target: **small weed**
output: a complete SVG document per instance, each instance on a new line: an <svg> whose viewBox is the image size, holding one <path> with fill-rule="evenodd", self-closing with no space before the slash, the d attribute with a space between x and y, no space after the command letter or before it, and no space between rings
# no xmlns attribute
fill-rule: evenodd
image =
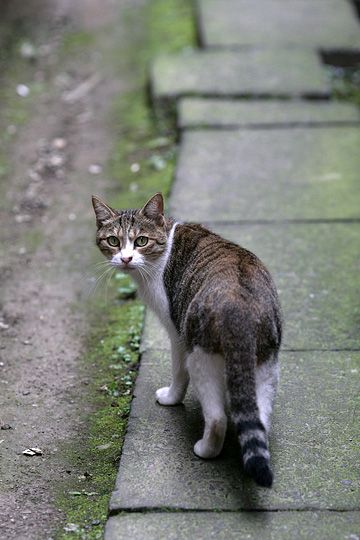
<svg viewBox="0 0 360 540"><path fill-rule="evenodd" d="M329 66L327 67L332 86L332 92L335 98L340 100L352 102L353 103L360 107L360 64L355 65L357 66L349 67Z"/></svg>

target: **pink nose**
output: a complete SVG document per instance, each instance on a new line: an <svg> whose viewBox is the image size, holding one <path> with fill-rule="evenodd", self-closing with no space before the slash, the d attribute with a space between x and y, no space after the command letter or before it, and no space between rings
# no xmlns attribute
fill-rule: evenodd
<svg viewBox="0 0 360 540"><path fill-rule="evenodd" d="M126 264L130 263L133 257L129 256L131 257L121 257L122 262L124 262Z"/></svg>

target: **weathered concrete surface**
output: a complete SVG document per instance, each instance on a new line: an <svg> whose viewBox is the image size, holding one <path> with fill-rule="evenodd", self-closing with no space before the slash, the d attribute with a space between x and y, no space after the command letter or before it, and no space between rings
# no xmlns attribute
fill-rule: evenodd
<svg viewBox="0 0 360 540"><path fill-rule="evenodd" d="M358 445L360 427L355 413L358 397L358 380L356 375L360 367L360 352L308 352L282 353L282 380L275 409L271 442L272 460L276 478L273 490L258 489L252 481L244 477L241 469L238 444L232 431L228 435L222 455L215 460L203 461L193 454L192 447L201 434L202 421L199 409L191 394L186 398L184 406L163 407L155 403L154 393L157 388L169 382L170 364L169 353L162 351L151 351L144 355L141 370L137 381L127 436L123 450L116 488L111 500L111 510L164 508L204 510L279 509L322 509L355 510L359 505Z"/></svg>
<svg viewBox="0 0 360 540"><path fill-rule="evenodd" d="M201 540L208 540L213 538L219 540L275 540L279 539L290 540L308 540L312 538L319 540L335 540L356 539L360 526L360 518L358 513L354 512L338 513L305 511L307 512L268 512L214 513L210 512L162 513L160 517L158 513L133 513L111 517L107 525L105 536L105 540L188 540L192 539Z"/></svg>
<svg viewBox="0 0 360 540"><path fill-rule="evenodd" d="M171 210L174 215L186 220L203 221L232 220L335 219L358 218L360 213L360 186L359 181L360 159L360 130L356 127L299 128L285 129L211 131L184 132L173 191Z"/></svg>
<svg viewBox="0 0 360 540"><path fill-rule="evenodd" d="M324 223L320 224L304 223L306 224L250 225L224 225L214 224L211 228L225 237L240 244L258 255L271 271L278 288L284 313L285 327L283 347L289 349L318 349L322 350L337 349L359 349L360 341L359 325L360 317L359 299L360 295L360 224ZM148 314L146 329L143 341L143 350L154 348L169 349L169 344L165 331L157 324L154 315Z"/></svg>
<svg viewBox="0 0 360 540"><path fill-rule="evenodd" d="M345 0L286 0L286 6L283 0L215 0L199 0L199 16L198 21L201 38L204 46L271 46L275 45L284 47L293 46L333 49L360 48L360 27L353 6Z"/></svg>
<svg viewBox="0 0 360 540"><path fill-rule="evenodd" d="M244 51L187 52L183 54L158 57L153 63L151 71L151 86L154 100L169 100L186 95L219 96L243 96L247 95L268 96L329 96L329 83L325 70L321 64L318 56L314 51L306 50L260 49L252 49Z"/></svg>
<svg viewBox="0 0 360 540"><path fill-rule="evenodd" d="M248 101L217 99L194 98L180 98L178 105L178 127L182 129L198 127L226 128L231 127L265 127L281 125L285 126L353 123L360 121L360 113L358 108L350 103L338 102L326 102L291 100L260 100Z"/></svg>
<svg viewBox="0 0 360 540"><path fill-rule="evenodd" d="M161 325L156 316L151 310L147 310L146 314L145 321L144 329L141 341L141 352L145 352L150 349L163 350L170 350L170 341L167 333L164 327Z"/></svg>

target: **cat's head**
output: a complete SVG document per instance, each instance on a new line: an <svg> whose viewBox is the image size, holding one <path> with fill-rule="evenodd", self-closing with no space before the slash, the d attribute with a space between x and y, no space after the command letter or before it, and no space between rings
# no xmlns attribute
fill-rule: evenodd
<svg viewBox="0 0 360 540"><path fill-rule="evenodd" d="M157 193L140 209L115 210L97 197L93 196L92 201L96 217L97 228L96 243L101 251L111 262L115 266L122 270L129 271L139 270L147 264L154 263L166 250L168 231L168 223L163 214L164 203L162 193Z"/></svg>

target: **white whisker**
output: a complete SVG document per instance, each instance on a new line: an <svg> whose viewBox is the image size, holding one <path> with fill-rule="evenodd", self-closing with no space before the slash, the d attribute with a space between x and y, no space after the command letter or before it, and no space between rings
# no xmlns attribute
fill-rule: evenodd
<svg viewBox="0 0 360 540"><path fill-rule="evenodd" d="M113 267L108 265L106 269L101 275L96 278L93 289L89 291L89 294L95 295L96 292L101 282L103 282L105 279L114 268Z"/></svg>

